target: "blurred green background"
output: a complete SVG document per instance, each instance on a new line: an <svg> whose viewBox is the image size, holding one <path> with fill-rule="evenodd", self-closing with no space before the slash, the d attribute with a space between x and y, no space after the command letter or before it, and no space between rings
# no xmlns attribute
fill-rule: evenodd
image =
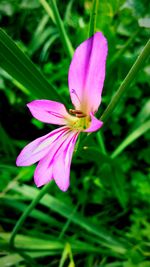
<svg viewBox="0 0 150 267"><path fill-rule="evenodd" d="M36 138L45 134L54 129L54 126L45 124L33 119L25 105L33 99L45 98L54 100L56 95L68 108L72 108L68 89L68 71L70 59L62 43L52 7L49 0L49 16L39 0L0 0L0 26L15 42L18 46L32 61L43 74L51 86L44 90L34 84L31 90L16 80L6 72L2 66L0 70L0 225L0 266L15 266L19 267L42 266L50 267L54 266L65 267L81 266L90 267L150 267L150 149L149 145L150 136L148 124L150 117L149 84L150 67L149 60L145 63L107 122L104 125L100 132L91 134L86 140L83 133L80 144L80 148L75 152L71 167L71 184L69 190L63 194L52 181L49 191L36 206L25 220L15 239L15 247L10 247L9 242L12 231L21 215L36 197L41 189L37 189L33 181L34 166L22 168L16 167L15 162L17 155L25 145ZM106 78L102 98L102 103L96 117L102 114L148 40L149 36L150 19L148 18L150 7L150 1L130 0L100 0L98 5L95 31L102 31L108 40L109 54L108 52ZM92 8L92 1L83 0L79 1L72 0L58 1L57 4L65 29L74 49L83 41L88 38L90 15ZM22 65L22 58L17 55ZM26 76L27 82L30 81L30 77ZM5 55L6 62L10 56Z"/></svg>

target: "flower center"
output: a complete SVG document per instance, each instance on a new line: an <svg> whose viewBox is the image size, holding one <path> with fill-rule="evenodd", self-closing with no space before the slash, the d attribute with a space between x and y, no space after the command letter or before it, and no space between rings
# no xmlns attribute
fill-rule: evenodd
<svg viewBox="0 0 150 267"><path fill-rule="evenodd" d="M68 124L71 129L73 130L82 131L88 128L89 128L90 124L90 117L86 115L81 111L80 110L76 110L70 109L69 111L72 115L76 115L77 116L72 116L72 118L70 119Z"/></svg>

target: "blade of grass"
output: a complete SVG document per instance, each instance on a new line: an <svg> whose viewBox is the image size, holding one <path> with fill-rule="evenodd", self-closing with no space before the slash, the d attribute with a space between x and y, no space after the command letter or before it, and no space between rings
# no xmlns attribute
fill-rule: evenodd
<svg viewBox="0 0 150 267"><path fill-rule="evenodd" d="M70 262L68 266L72 267L76 267L75 266L72 253L71 247L69 243L67 243L64 248L64 250L62 254L62 256L60 260L59 267L64 267L65 265L66 259L69 258Z"/></svg>
<svg viewBox="0 0 150 267"><path fill-rule="evenodd" d="M124 149L138 138L149 130L150 130L150 120L147 121L140 126L130 134L123 141L116 149L113 153L112 152L111 158L115 158L116 157L122 153Z"/></svg>
<svg viewBox="0 0 150 267"><path fill-rule="evenodd" d="M99 130L96 134L97 141L99 145L100 149L101 152L105 155L107 155L106 147L104 141L102 134Z"/></svg>
<svg viewBox="0 0 150 267"><path fill-rule="evenodd" d="M16 235L20 228L23 224L25 220L28 216L30 213L38 203L43 196L47 193L51 185L51 183L48 184L42 188L42 189L37 196L25 210L22 215L17 222L12 232L12 234L10 240L10 247L14 247L14 240Z"/></svg>
<svg viewBox="0 0 150 267"><path fill-rule="evenodd" d="M26 88L27 88L34 97L43 98L49 98L53 100L59 100L62 98L61 97L53 86L49 84L41 73L35 66L29 58L24 54L10 37L1 29L0 30L0 67L1 67Z"/></svg>
<svg viewBox="0 0 150 267"><path fill-rule="evenodd" d="M103 229L101 229L89 222L88 220L77 213L72 214L72 212L73 208L66 205L54 197L50 195L45 195L40 201L40 203L66 218L70 218L70 214L72 216L71 221L89 233L94 235L100 240L102 245L109 248L118 253L124 254L126 251L126 246L115 237L114 237ZM20 192L27 197L29 197L29 199L33 199L33 200L29 206L28 209L32 210L31 208L31 204L33 209L33 202L35 203L37 197L39 201L39 196L44 188L39 192L38 190L29 186L23 185L22 188L16 187L14 189L15 191ZM14 243L14 238L23 222L26 214L21 215L24 217L20 218L18 222L21 221L21 225L20 223L18 223L13 231L11 239L11 243L13 241Z"/></svg>
<svg viewBox="0 0 150 267"><path fill-rule="evenodd" d="M52 236L50 235L46 236L49 238L45 239L32 236L18 234L16 238L16 247L12 248L12 251L18 251L16 252L23 251L27 253L32 252L34 252L33 251L41 253L45 251L49 251L49 255L59 255L63 249L66 242L67 241L71 244L72 250L79 253L92 252L97 253L99 254L101 252L105 254L104 249L95 245L88 244L83 241L73 240L70 238L60 240L56 240L56 236ZM9 232L5 233L2 232L1 235L2 243L1 241L0 247L2 247L8 250L11 248L7 245L10 239L10 235L11 235Z"/></svg>
<svg viewBox="0 0 150 267"><path fill-rule="evenodd" d="M41 211L37 209L33 209L29 215L31 217L37 220L47 224L52 225L52 224L55 225L59 226L60 224L60 222L59 222L53 218ZM14 210L17 210L22 212L27 209L27 205L23 203L19 200L20 201L17 201L11 198L9 198L6 196L7 197L0 198L0 204L2 201L3 206L8 207L8 206L12 208L14 208ZM62 228L62 223L61 226Z"/></svg>

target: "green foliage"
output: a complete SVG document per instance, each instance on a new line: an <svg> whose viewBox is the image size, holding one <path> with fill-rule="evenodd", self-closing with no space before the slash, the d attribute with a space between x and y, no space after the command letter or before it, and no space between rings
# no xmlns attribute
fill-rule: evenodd
<svg viewBox="0 0 150 267"><path fill-rule="evenodd" d="M148 97L150 66L148 61L139 66L140 72L133 76L134 80L128 84L127 91L116 104L116 108L102 128L100 132L88 135L82 134L75 150L71 168L71 184L69 190L65 193L61 192L53 181L45 188L36 189L33 180L34 166L19 168L15 166L16 156L26 143L49 132L53 126L49 127L34 119L26 112L25 105L32 99L45 98L62 102L72 109L68 91L67 76L71 56L74 48L87 38L90 32L103 31L108 40L109 50L106 77L101 106L98 112L98 117L103 114L115 93L120 86L147 42L149 37L149 1L128 0L94 1L85 0L81 1L25 0L9 1L1 0L0 5L0 20L1 24L0 37L0 137L0 245L1 254L0 266L31 267L50 266L69 267L150 267L150 261L150 177L149 173L150 153L149 143L150 137L149 127L150 111L150 103Z"/></svg>

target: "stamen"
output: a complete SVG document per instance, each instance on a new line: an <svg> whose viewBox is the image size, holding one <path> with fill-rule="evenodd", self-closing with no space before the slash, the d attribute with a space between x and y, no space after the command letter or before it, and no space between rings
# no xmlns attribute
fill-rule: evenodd
<svg viewBox="0 0 150 267"><path fill-rule="evenodd" d="M86 115L84 114L76 114L76 117L81 118L86 117Z"/></svg>
<svg viewBox="0 0 150 267"><path fill-rule="evenodd" d="M73 115L77 114L76 113L76 111L72 109L69 109L69 113Z"/></svg>
<svg viewBox="0 0 150 267"><path fill-rule="evenodd" d="M82 111L78 110L69 109L69 111L72 115L76 115L76 117L81 118L86 117L86 116Z"/></svg>

